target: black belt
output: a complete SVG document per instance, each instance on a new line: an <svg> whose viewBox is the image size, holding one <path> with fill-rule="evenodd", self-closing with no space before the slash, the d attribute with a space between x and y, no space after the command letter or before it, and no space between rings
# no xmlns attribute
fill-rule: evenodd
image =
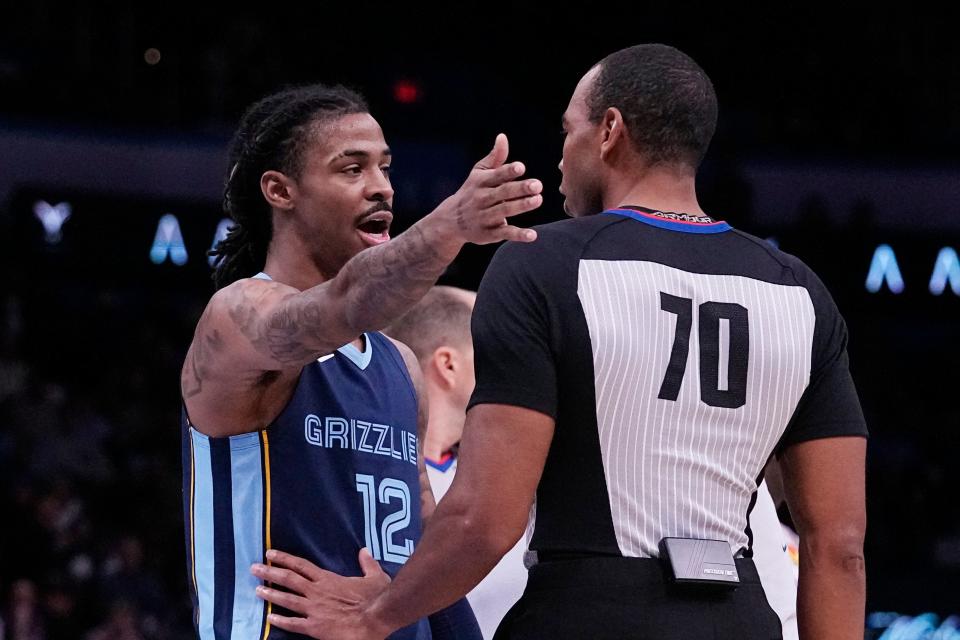
<svg viewBox="0 0 960 640"><path fill-rule="evenodd" d="M527 564L530 571L528 588L535 590L542 588L589 587L605 588L616 585L627 587L666 582L663 565L658 558L628 557L570 552L559 552L537 551L535 564ZM752 559L738 558L735 561L741 584L760 583L759 575Z"/></svg>

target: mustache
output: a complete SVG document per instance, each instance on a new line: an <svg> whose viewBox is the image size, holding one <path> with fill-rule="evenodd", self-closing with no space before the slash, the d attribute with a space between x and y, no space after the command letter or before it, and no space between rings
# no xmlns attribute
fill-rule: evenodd
<svg viewBox="0 0 960 640"><path fill-rule="evenodd" d="M362 214L364 216L370 215L377 212L384 211L392 213L393 211L391 206L389 202L385 201L380 201L371 207Z"/></svg>

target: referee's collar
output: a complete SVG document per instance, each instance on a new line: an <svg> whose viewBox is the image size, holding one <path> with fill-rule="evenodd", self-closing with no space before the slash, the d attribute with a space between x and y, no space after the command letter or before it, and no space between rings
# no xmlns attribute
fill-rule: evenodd
<svg viewBox="0 0 960 640"><path fill-rule="evenodd" d="M627 205L623 207L603 211L604 214L628 217L652 226L675 231L698 234L712 234L725 232L732 228L727 222L715 220L707 216L699 216L685 213L665 212L634 205Z"/></svg>

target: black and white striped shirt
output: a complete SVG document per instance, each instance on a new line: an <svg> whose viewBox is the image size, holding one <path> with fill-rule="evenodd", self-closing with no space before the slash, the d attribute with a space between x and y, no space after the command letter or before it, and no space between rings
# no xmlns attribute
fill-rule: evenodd
<svg viewBox="0 0 960 640"><path fill-rule="evenodd" d="M555 417L556 430L531 515L531 550L654 557L663 536L726 539L734 553L749 553L751 538L747 521L762 469L772 452L808 439L867 433L848 367L845 325L824 285L802 262L724 223L628 209L542 226L536 243L504 245L493 260L480 288L473 320L477 385L471 404L496 403L527 407Z"/></svg>

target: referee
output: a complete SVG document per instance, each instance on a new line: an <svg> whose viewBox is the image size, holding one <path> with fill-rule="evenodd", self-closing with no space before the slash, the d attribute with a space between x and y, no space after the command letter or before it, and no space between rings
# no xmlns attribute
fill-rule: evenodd
<svg viewBox="0 0 960 640"><path fill-rule="evenodd" d="M587 638L730 639L781 638L781 630L757 577L748 520L766 461L776 454L801 543L798 612L801 639L862 639L865 589L863 549L866 427L848 368L845 325L824 285L801 261L704 213L695 194L695 173L715 129L717 106L712 84L699 66L683 53L665 45L641 45L618 51L594 66L578 83L565 114L561 191L570 220L542 226L534 244L509 243L497 253L480 288L473 320L477 382L462 441L458 473L414 555L387 588L382 576L345 580L282 554L271 554L275 568L255 567L253 571L305 597L267 589L260 594L303 615L279 621L314 637L381 638L391 630L452 602L472 588L527 529L531 567L526 592L499 627L497 638Z"/></svg>

